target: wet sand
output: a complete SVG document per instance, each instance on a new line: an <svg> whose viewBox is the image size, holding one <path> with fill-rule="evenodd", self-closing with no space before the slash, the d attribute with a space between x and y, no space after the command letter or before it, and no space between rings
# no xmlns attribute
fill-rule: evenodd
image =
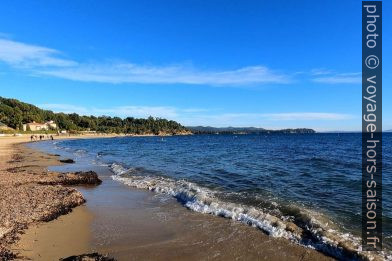
<svg viewBox="0 0 392 261"><path fill-rule="evenodd" d="M80 190L87 200L87 206L95 217L92 223L93 238L92 243L93 249L121 260L333 260L320 253L294 244L284 239L271 238L258 229L231 220L189 211L171 198L140 190L129 188L110 179L107 175L103 175L103 185L96 189Z"/></svg>
<svg viewBox="0 0 392 261"><path fill-rule="evenodd" d="M319 252L296 245L284 239L272 238L258 229L231 220L189 211L174 199L150 192L130 188L120 183L113 181L110 177L111 173L108 168L81 164L76 163L52 169L57 171L84 170L93 170L98 172L103 182L99 187L76 187L87 201L84 205L76 208L70 213L49 222L40 222L28 228L18 244L13 245L12 249L34 260L53 260L71 255L95 252L106 254L119 260L333 260ZM25 149L26 153L31 153L30 149Z"/></svg>
<svg viewBox="0 0 392 261"><path fill-rule="evenodd" d="M78 255L90 252L90 247L91 235L90 224L93 217L91 213L87 210L85 206L78 206L71 213L61 216L54 221L32 225L21 237L19 241L13 246L12 250L19 253L22 256L34 260L58 260L61 258L73 255Z"/></svg>

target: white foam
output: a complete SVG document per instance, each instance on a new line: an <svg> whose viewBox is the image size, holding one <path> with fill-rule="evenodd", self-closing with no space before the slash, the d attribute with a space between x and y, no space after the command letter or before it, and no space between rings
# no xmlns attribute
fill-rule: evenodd
<svg viewBox="0 0 392 261"><path fill-rule="evenodd" d="M341 258L343 249L338 245L343 242L348 242L356 248L356 252L360 253L360 239L348 233L343 234L326 226L307 210L303 212L311 217L305 227L313 236L313 240L305 239L301 237L303 235L290 231L286 226L288 222L291 218L283 216L280 217L274 216L262 209L237 203L228 202L221 200L217 197L217 191L212 190L184 180L175 180L168 178L156 176L141 176L133 169L126 169L120 164L113 163L110 167L115 174L112 178L129 186L141 189L145 189L159 193L170 195L180 201L186 207L191 210L198 212L232 219L258 228L274 237L281 237L310 248L314 248L339 258Z"/></svg>

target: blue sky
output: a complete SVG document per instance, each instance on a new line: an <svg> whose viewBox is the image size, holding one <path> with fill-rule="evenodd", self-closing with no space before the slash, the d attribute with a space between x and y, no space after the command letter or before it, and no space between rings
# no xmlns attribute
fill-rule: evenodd
<svg viewBox="0 0 392 261"><path fill-rule="evenodd" d="M226 1L222 0L202 1L0 1L0 95L19 99L54 111L75 112L83 114L144 117L151 115L176 120L185 125L236 126L254 126L270 128L308 127L320 130L360 130L361 124L361 1ZM388 104L392 96L389 86L391 82L391 40L391 2L383 1L383 97L384 129L392 129L392 105Z"/></svg>

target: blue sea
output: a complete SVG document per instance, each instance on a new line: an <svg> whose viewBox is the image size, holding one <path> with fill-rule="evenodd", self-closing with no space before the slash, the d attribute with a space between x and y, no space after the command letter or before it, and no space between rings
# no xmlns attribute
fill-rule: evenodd
<svg viewBox="0 0 392 261"><path fill-rule="evenodd" d="M303 245L329 252L337 251L339 243L348 242L358 248L361 228L361 134L318 134L205 135L178 136L162 137L128 137L55 141L49 141L54 151L64 151L77 160L88 161L92 164L107 165L113 172L113 179L135 188L148 190L175 198L181 204L193 211L234 219L249 225L255 226L274 237L283 237ZM391 250L392 231L392 134L386 133L383 137L383 171L384 247ZM295 224L301 230L289 229L289 224Z"/></svg>

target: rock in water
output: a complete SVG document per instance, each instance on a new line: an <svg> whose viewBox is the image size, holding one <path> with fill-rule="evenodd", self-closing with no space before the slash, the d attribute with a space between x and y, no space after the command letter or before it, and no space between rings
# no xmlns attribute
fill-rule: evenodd
<svg viewBox="0 0 392 261"><path fill-rule="evenodd" d="M57 177L45 180L42 180L38 182L38 184L45 185L98 185L102 183L102 180L99 179L97 173L93 171L80 171L78 172L60 173Z"/></svg>
<svg viewBox="0 0 392 261"><path fill-rule="evenodd" d="M65 185L79 185L77 184L86 185L98 185L102 183L102 180L99 179L97 173L93 171L89 171L83 172L85 171L78 171L80 172L68 173L66 174L63 183Z"/></svg>
<svg viewBox="0 0 392 261"><path fill-rule="evenodd" d="M72 256L65 258L61 258L60 261L115 261L115 259L113 258L107 257L97 253L92 253L88 254L84 254L76 256Z"/></svg>
<svg viewBox="0 0 392 261"><path fill-rule="evenodd" d="M74 163L76 162L72 159L61 159L60 162L65 163Z"/></svg>

